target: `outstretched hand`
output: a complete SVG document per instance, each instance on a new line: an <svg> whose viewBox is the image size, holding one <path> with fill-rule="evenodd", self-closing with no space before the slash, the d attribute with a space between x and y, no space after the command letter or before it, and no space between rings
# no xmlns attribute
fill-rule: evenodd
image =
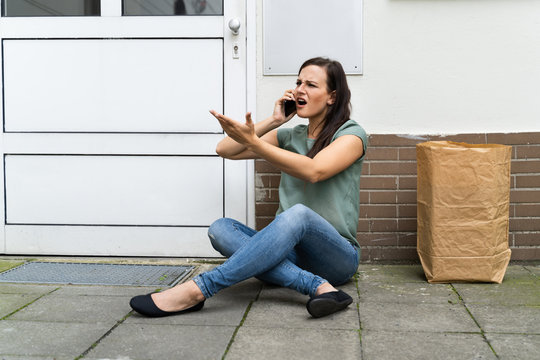
<svg viewBox="0 0 540 360"><path fill-rule="evenodd" d="M237 142L243 145L248 145L256 139L255 128L251 116L250 112L246 113L245 117L247 121L243 124L213 110L210 110L210 113L219 121L220 125L228 136Z"/></svg>

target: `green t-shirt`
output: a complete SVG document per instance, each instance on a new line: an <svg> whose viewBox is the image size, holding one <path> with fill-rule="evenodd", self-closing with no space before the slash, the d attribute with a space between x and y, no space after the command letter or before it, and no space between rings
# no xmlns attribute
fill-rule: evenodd
<svg viewBox="0 0 540 360"><path fill-rule="evenodd" d="M299 203L309 207L328 221L344 237L355 246L359 247L356 237L359 215L360 176L368 142L366 133L362 127L353 120L347 120L334 135L332 141L343 135L356 135L363 141L364 155L343 171L328 179L313 184L282 172L279 193L280 204L276 215ZM316 140L307 138L308 125L299 125L295 127L279 129L277 134L279 147L305 156Z"/></svg>

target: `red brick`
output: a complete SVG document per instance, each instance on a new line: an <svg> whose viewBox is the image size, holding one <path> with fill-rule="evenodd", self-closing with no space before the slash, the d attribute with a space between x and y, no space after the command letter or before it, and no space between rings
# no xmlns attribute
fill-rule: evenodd
<svg viewBox="0 0 540 360"><path fill-rule="evenodd" d="M413 204L407 205L403 205L399 204L398 207L398 214L399 218L415 218L416 220L417 214L417 206L416 204L412 205Z"/></svg>
<svg viewBox="0 0 540 360"><path fill-rule="evenodd" d="M390 220L386 219L373 219L371 220L370 221L370 231L373 232L386 232L397 231L398 220L394 219Z"/></svg>
<svg viewBox="0 0 540 360"><path fill-rule="evenodd" d="M409 161L407 162L402 161L400 162L394 162L390 161L386 162L374 161L370 163L370 175L415 175L417 172L417 166L416 162Z"/></svg>
<svg viewBox="0 0 540 360"><path fill-rule="evenodd" d="M514 245L519 246L539 246L540 248L540 231L536 231L538 232L525 232L527 233L515 232L513 233L514 243Z"/></svg>
<svg viewBox="0 0 540 360"><path fill-rule="evenodd" d="M368 149L366 155L366 159L373 160L398 160L398 149L396 148L384 147L368 147Z"/></svg>
<svg viewBox="0 0 540 360"><path fill-rule="evenodd" d="M538 204L520 204L518 205L513 205L514 209L514 211L513 216L520 217L540 217L540 205Z"/></svg>
<svg viewBox="0 0 540 360"><path fill-rule="evenodd" d="M396 246L397 244L397 233L393 232L389 232L385 233L357 233L357 240L361 246L385 246L389 245Z"/></svg>
<svg viewBox="0 0 540 360"><path fill-rule="evenodd" d="M255 190L256 194L256 201L259 202L278 202L279 200L279 193L277 189L257 189Z"/></svg>
<svg viewBox="0 0 540 360"><path fill-rule="evenodd" d="M273 221L274 217L257 217L256 220L256 230L261 230Z"/></svg>
<svg viewBox="0 0 540 360"><path fill-rule="evenodd" d="M417 228L417 220L415 219L400 219L402 218L398 219L398 231L403 232L416 232Z"/></svg>
<svg viewBox="0 0 540 360"><path fill-rule="evenodd" d="M513 203L540 203L540 189L536 190L511 190L510 195L510 201Z"/></svg>
<svg viewBox="0 0 540 360"><path fill-rule="evenodd" d="M515 187L518 188L540 188L540 175L516 175L518 176L514 176L515 180Z"/></svg>
<svg viewBox="0 0 540 360"><path fill-rule="evenodd" d="M395 218L397 214L397 210L395 205L360 205L360 213L359 218L367 218L369 219L374 218Z"/></svg>
<svg viewBox="0 0 540 360"><path fill-rule="evenodd" d="M279 170L269 163L267 161L258 159L255 162L255 168L256 172L261 173L280 173L280 170Z"/></svg>
<svg viewBox="0 0 540 360"><path fill-rule="evenodd" d="M399 176L398 180L399 184L399 189L407 189L405 190L417 189L417 177L415 176Z"/></svg>
<svg viewBox="0 0 540 360"><path fill-rule="evenodd" d="M370 230L370 220L368 219L359 219L358 223L358 227L357 231L360 232L369 232Z"/></svg>
<svg viewBox="0 0 540 360"><path fill-rule="evenodd" d="M263 173L261 174L257 173L256 176L256 186L259 188L278 188L280 182L281 176L277 174L269 174Z"/></svg>
<svg viewBox="0 0 540 360"><path fill-rule="evenodd" d="M398 245L401 246L416 246L417 244L417 233L415 232L412 232L408 233L398 233Z"/></svg>
<svg viewBox="0 0 540 360"><path fill-rule="evenodd" d="M370 192L368 191L362 191L361 189L360 194L360 204L368 204L369 202L369 198Z"/></svg>
<svg viewBox="0 0 540 360"><path fill-rule="evenodd" d="M519 159L540 159L540 143L539 141L539 145L522 145L514 146L515 151L516 155L515 157Z"/></svg>
<svg viewBox="0 0 540 360"><path fill-rule="evenodd" d="M393 261L406 260L417 261L419 260L417 252L415 247L362 247L361 254L361 259L363 262L376 261Z"/></svg>
<svg viewBox="0 0 540 360"><path fill-rule="evenodd" d="M539 231L540 233L540 217L538 218L511 218L510 221L510 231Z"/></svg>
<svg viewBox="0 0 540 360"><path fill-rule="evenodd" d="M487 134L487 139L488 143L504 144L509 145L519 145L540 144L540 132L530 132L528 133L507 133L505 134L501 133L497 133Z"/></svg>
<svg viewBox="0 0 540 360"><path fill-rule="evenodd" d="M397 178L392 176L363 176L360 181L360 185L362 189L386 189L393 190L397 189Z"/></svg>
<svg viewBox="0 0 540 360"><path fill-rule="evenodd" d="M397 200L398 204L416 204L417 202L417 192L415 191L398 191L397 196L398 194L398 198Z"/></svg>
<svg viewBox="0 0 540 360"><path fill-rule="evenodd" d="M255 206L257 216L274 216L279 206L279 203L257 203Z"/></svg>
<svg viewBox="0 0 540 360"><path fill-rule="evenodd" d="M396 202L396 191L372 191L370 192L369 203L372 204L395 204Z"/></svg>
<svg viewBox="0 0 540 360"><path fill-rule="evenodd" d="M511 164L511 170L512 174L529 173L540 173L540 160L514 160Z"/></svg>
<svg viewBox="0 0 540 360"><path fill-rule="evenodd" d="M518 248L512 248L511 260L536 260L540 259L540 248L530 247L520 247Z"/></svg>
<svg viewBox="0 0 540 360"><path fill-rule="evenodd" d="M401 160L416 160L416 147L405 147L403 148L399 148L399 152L398 159Z"/></svg>

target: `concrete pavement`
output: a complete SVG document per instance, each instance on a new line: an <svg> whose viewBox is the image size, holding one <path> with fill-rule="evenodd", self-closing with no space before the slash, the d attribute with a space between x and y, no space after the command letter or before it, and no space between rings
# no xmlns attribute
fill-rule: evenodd
<svg viewBox="0 0 540 360"><path fill-rule="evenodd" d="M304 308L308 297L291 290L268 285L254 279L243 282L221 292L207 301L204 309L200 312L165 318L149 319L132 312L128 304L130 297L156 290L148 287L47 285L0 283L0 359L314 359L364 359L375 360L398 359L504 359L535 360L540 358L540 263L510 264L503 284L445 284L431 285L426 282L420 265L361 264L355 278L341 288L356 299L346 311L321 319L312 319ZM100 259L109 262L147 262L198 266L195 273L207 270L216 265L194 259ZM29 259L4 256L0 260L0 272ZM77 258L80 263L89 260Z"/></svg>

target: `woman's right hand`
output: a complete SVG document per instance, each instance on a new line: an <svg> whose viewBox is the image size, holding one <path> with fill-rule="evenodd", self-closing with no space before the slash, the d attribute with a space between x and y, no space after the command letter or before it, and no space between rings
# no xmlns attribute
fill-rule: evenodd
<svg viewBox="0 0 540 360"><path fill-rule="evenodd" d="M283 96L275 102L274 110L272 115L275 123L279 126L285 123L291 119L297 113L294 110L289 116L285 116L285 107L284 103L288 100L295 101L295 95L293 89L288 89L290 90L286 90Z"/></svg>

